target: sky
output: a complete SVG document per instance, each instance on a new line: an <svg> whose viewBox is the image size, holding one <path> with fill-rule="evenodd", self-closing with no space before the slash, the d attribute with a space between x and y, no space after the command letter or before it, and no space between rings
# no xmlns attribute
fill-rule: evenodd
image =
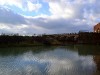
<svg viewBox="0 0 100 75"><path fill-rule="evenodd" d="M3 33L7 33L5 34L12 33L17 33L23 35L43 34L51 34L70 33L79 32L80 30L85 31L93 31L93 26L100 22L100 1L98 0L0 0L0 34Z"/></svg>

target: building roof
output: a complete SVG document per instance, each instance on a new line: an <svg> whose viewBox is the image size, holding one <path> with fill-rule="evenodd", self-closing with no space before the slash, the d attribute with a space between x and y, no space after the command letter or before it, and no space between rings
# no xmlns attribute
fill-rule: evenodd
<svg viewBox="0 0 100 75"><path fill-rule="evenodd" d="M100 23L99 23L94 26L100 25Z"/></svg>
<svg viewBox="0 0 100 75"><path fill-rule="evenodd" d="M94 27L94 28L97 27L95 28L100 27L100 23L96 24Z"/></svg>

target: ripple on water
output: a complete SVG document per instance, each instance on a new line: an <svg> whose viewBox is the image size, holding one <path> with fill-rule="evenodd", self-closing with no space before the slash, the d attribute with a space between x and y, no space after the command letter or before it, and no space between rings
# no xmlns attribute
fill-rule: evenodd
<svg viewBox="0 0 100 75"><path fill-rule="evenodd" d="M53 51L49 51L38 53L36 54L31 52L31 51L25 53L21 55L16 56L12 56L2 57L0 55L0 75L92 75L92 73L96 70L94 60L93 62L93 57L91 56L79 56L77 52L73 51L69 51L61 49L57 50L57 49Z"/></svg>

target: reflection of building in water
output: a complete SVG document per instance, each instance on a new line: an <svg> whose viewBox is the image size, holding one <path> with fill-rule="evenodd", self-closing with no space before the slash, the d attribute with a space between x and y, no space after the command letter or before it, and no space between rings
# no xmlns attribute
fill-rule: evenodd
<svg viewBox="0 0 100 75"><path fill-rule="evenodd" d="M94 58L94 62L95 62L98 70L100 71L100 55L96 55L92 58Z"/></svg>
<svg viewBox="0 0 100 75"><path fill-rule="evenodd" d="M100 23L98 23L98 24L94 26L94 32L99 33L100 33Z"/></svg>
<svg viewBox="0 0 100 75"><path fill-rule="evenodd" d="M97 69L94 75L100 75L100 55L95 55L93 58L94 61L96 65Z"/></svg>
<svg viewBox="0 0 100 75"><path fill-rule="evenodd" d="M100 46L99 45L95 46L91 45L79 45L81 46L77 46L79 56L80 55L90 55L95 56L96 55L100 55Z"/></svg>
<svg viewBox="0 0 100 75"><path fill-rule="evenodd" d="M100 46L98 45L79 45L78 47L77 45L78 53L80 56L93 56L93 60L97 69L93 75L100 75Z"/></svg>

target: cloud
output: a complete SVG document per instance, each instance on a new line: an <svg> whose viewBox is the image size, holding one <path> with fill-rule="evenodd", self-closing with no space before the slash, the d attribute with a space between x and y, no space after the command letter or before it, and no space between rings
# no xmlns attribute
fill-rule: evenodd
<svg viewBox="0 0 100 75"><path fill-rule="evenodd" d="M37 3L38 4L33 4L32 2L28 1L27 6L29 7L27 7L29 11L36 11L42 7L41 4Z"/></svg>
<svg viewBox="0 0 100 75"><path fill-rule="evenodd" d="M23 4L23 0L0 0L0 5L6 5L4 6L9 5L13 6L14 5L19 7L20 8L24 7L22 6Z"/></svg>
<svg viewBox="0 0 100 75"><path fill-rule="evenodd" d="M30 34L28 35L36 33L38 34L42 32L42 33L46 32L43 30L47 30L46 29L40 26L37 26L35 23L36 19L31 19L35 21L34 22L30 21L32 20L19 14L15 13L11 10L8 8L6 8L0 7L0 14L1 12L0 17L0 33L18 33L23 35L24 34ZM38 23L38 18L37 21Z"/></svg>
<svg viewBox="0 0 100 75"><path fill-rule="evenodd" d="M49 3L50 9L49 10L54 17L59 18L59 17L64 18L69 18L73 16L74 14L74 12L72 8L70 7L65 6L58 3L49 2L51 3Z"/></svg>
<svg viewBox="0 0 100 75"><path fill-rule="evenodd" d="M22 16L16 13L15 13L9 9L7 8L0 7L0 23L11 24L15 25L16 24L25 24L26 22L25 23L25 18Z"/></svg>
<svg viewBox="0 0 100 75"><path fill-rule="evenodd" d="M1 13L2 11L2 15L0 15L1 16L3 17L0 19L0 23L2 27L3 24L3 30L2 32L16 33L23 34L32 34L37 33L35 34L46 33L44 32L49 33L64 33L73 32L77 32L81 29L86 29L86 28L88 29L89 28L88 25L85 25L85 21L86 20L82 21L79 19L80 20L69 19L61 18L55 19L51 16L47 16L45 14L45 16L43 15L35 17L25 17L18 14L13 13L11 10L7 10L2 8ZM8 14L4 14L4 12L6 13Z"/></svg>
<svg viewBox="0 0 100 75"><path fill-rule="evenodd" d="M42 7L42 5L38 3L37 4L38 0L0 0L0 5L3 6L8 6L6 7L11 6L15 6L25 11L30 11L28 12L32 11L36 11Z"/></svg>
<svg viewBox="0 0 100 75"><path fill-rule="evenodd" d="M61 33L78 32L80 30L86 30L91 31L93 30L93 26L97 23L100 22L100 12L99 8L100 6L100 2L97 1L99 0L85 0L87 1L81 0L43 0L42 2L38 0L0 0L0 22L1 32L11 32L15 31L16 33L23 34L29 34L37 33L35 34L50 33ZM25 14L27 12L31 15L29 16L23 14L23 15L19 14L19 12L13 12L13 9L8 6L15 6L23 10L25 10ZM42 13L43 3L46 4L44 3L48 4L48 12L49 10L50 15ZM34 16L31 16L32 15L28 12L37 12L37 11L40 13ZM37 10L41 9L41 11L39 11ZM47 10L47 9L45 10L46 12ZM9 29L12 28L11 30ZM45 7L43 8L45 9Z"/></svg>

